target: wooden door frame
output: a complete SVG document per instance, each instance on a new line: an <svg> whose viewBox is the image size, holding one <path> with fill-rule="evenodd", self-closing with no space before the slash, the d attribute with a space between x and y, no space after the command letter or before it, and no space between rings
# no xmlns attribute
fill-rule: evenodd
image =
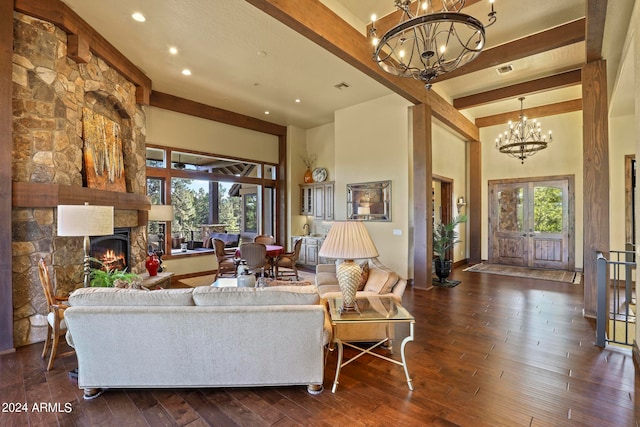
<svg viewBox="0 0 640 427"><path fill-rule="evenodd" d="M491 253L492 249L492 241L493 235L492 231L494 218L492 216L491 205L492 207L491 189L493 185L510 184L524 184L551 181L559 181L566 180L568 185L567 206L568 225L567 229L569 241L568 248L568 254L567 265L569 270L575 270L575 175L554 175L552 176L547 176L490 180L488 182L487 194L488 206L488 228L487 239L489 254L489 259L492 259Z"/></svg>
<svg viewBox="0 0 640 427"><path fill-rule="evenodd" d="M625 181L625 244L626 250L633 250L633 248L628 245L635 242L634 227L633 228L634 218L634 206L633 193L634 189L633 178L633 171L632 167L635 157L635 154L625 155L624 159Z"/></svg>
<svg viewBox="0 0 640 427"><path fill-rule="evenodd" d="M453 217L453 179L434 174L432 177L432 186L434 181L438 181L440 184L440 198L442 211L441 212L441 219L442 223L447 223L452 221ZM450 248L447 252L447 258L453 260L453 248Z"/></svg>

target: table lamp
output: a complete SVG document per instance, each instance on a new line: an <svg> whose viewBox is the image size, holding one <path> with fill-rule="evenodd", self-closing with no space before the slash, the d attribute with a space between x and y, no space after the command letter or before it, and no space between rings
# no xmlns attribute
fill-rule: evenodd
<svg viewBox="0 0 640 427"><path fill-rule="evenodd" d="M355 298L362 271L359 265L352 260L357 259L376 258L379 254L363 222L355 221L336 221L332 226L327 235L319 252L319 256L328 258L343 259L344 261L337 266L336 274L341 292L343 296L342 312L356 310Z"/></svg>
<svg viewBox="0 0 640 427"><path fill-rule="evenodd" d="M161 258L164 253L165 247L165 242L164 238L165 234L165 226L167 221L174 221L174 210L172 205L155 205L155 204L151 206L149 214L149 221L155 221L159 222L159 228L158 237L159 249L155 252L161 264L162 262ZM163 270L159 269L158 271L160 272Z"/></svg>
<svg viewBox="0 0 640 427"><path fill-rule="evenodd" d="M90 287L90 236L112 235L114 232L114 210L113 206L98 206L90 205L86 201L84 205L57 205L57 212L58 236L84 236L84 258L83 262L84 272L84 287Z"/></svg>

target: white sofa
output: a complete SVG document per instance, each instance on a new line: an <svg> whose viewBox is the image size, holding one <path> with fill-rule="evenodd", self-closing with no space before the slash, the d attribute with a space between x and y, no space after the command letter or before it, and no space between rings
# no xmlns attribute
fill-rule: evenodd
<svg viewBox="0 0 640 427"><path fill-rule="evenodd" d="M357 291L356 297L362 297L379 295L391 297L400 303L407 284L406 280L380 262L377 258L360 262L361 265L367 264L369 273L367 279L362 285L362 289ZM342 325L334 330L335 336L344 342L367 342L378 341L388 337L387 347L391 347L391 342L394 338L394 328L384 324L363 324ZM324 300L331 297L341 297L341 293L336 275L336 263L330 264L320 264L316 266L316 275L315 279L319 295Z"/></svg>
<svg viewBox="0 0 640 427"><path fill-rule="evenodd" d="M315 286L285 286L262 288L227 288L203 287L149 291L108 288L82 288L71 293L65 316L71 341L78 358L78 385L82 388L148 388L307 385L310 393L321 392L324 374L324 349L330 338L331 328L325 308L320 302Z"/></svg>

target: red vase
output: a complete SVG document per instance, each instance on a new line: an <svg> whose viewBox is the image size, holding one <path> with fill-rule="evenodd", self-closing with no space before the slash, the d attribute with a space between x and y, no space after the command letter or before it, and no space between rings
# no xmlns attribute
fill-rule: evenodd
<svg viewBox="0 0 640 427"><path fill-rule="evenodd" d="M158 272L158 269L160 264L158 259L154 256L149 256L146 261L145 266L149 274L149 276L156 276Z"/></svg>

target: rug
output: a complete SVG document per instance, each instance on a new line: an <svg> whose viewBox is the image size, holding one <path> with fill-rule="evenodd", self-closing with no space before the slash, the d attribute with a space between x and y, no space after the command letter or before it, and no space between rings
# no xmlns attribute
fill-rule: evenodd
<svg viewBox="0 0 640 427"><path fill-rule="evenodd" d="M432 280L432 285L436 287L448 288L452 288L460 284L462 282L461 281L445 279L446 280L442 283L438 277L433 277Z"/></svg>
<svg viewBox="0 0 640 427"><path fill-rule="evenodd" d="M464 269L464 271L478 272L516 277L530 278L535 279L561 282L577 284L581 283L582 274L578 272L559 270L538 269L516 266L493 264L487 264L481 263Z"/></svg>

